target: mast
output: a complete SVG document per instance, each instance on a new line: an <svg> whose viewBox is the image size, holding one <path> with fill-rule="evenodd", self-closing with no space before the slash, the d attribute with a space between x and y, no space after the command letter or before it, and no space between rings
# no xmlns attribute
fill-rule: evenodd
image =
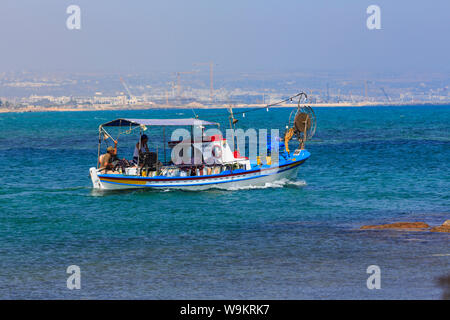
<svg viewBox="0 0 450 320"><path fill-rule="evenodd" d="M101 138L101 125L99 128L99 133L98 148L97 163L97 170L99 167L99 162L100 154Z"/></svg>
<svg viewBox="0 0 450 320"><path fill-rule="evenodd" d="M164 158L164 163L168 162L166 160L166 139L165 130L165 126L163 126L163 142Z"/></svg>

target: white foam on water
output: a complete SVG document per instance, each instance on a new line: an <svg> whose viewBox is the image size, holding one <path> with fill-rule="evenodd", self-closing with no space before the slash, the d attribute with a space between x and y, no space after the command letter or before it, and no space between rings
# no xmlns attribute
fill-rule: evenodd
<svg viewBox="0 0 450 320"><path fill-rule="evenodd" d="M307 185L306 180L296 180L282 179L272 182L268 182L263 185L256 185L228 187L222 186L221 188L213 186L209 189L203 191L223 190L227 191L248 190L257 189L280 188L292 186L295 187L303 187ZM141 191L145 189L139 189L117 190L107 190L91 189L91 196L102 196L106 194L126 191L130 192L137 191ZM175 186L171 188L151 189L147 190L162 192L174 192L179 191L184 189L182 188L176 188ZM183 190L186 191L193 191L198 192L195 190Z"/></svg>
<svg viewBox="0 0 450 320"><path fill-rule="evenodd" d="M292 185L302 187L306 186L307 184L305 180L289 180L285 179L287 180L286 184L288 185Z"/></svg>
<svg viewBox="0 0 450 320"><path fill-rule="evenodd" d="M263 185L253 185L245 186L227 187L226 190L234 191L237 190L246 190L257 189L278 188L282 188L288 186L292 186L303 187L307 185L305 180L296 180L282 179L272 182L268 182Z"/></svg>

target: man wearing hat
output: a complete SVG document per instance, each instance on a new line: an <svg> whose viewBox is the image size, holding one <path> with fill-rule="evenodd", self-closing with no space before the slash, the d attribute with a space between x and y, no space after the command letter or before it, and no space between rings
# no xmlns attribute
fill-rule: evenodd
<svg viewBox="0 0 450 320"><path fill-rule="evenodd" d="M114 167L112 163L115 159L117 154L117 141L114 141L114 147L111 146L107 147L107 152L104 154L100 156L100 170L105 171L106 174L108 169L113 171Z"/></svg>

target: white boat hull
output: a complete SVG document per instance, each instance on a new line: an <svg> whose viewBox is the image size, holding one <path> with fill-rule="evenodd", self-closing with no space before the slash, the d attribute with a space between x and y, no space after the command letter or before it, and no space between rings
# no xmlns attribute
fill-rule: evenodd
<svg viewBox="0 0 450 320"><path fill-rule="evenodd" d="M166 189L193 190L191 191L213 189L237 189L252 186L263 186L269 183L285 179L291 179L297 176L299 167L305 160L290 163L280 167L271 167L258 170L252 170L226 175L218 175L180 178L173 179L167 178L149 178L120 175L98 175L95 168L91 168L90 172L93 185L95 189L106 190L136 189L141 188Z"/></svg>

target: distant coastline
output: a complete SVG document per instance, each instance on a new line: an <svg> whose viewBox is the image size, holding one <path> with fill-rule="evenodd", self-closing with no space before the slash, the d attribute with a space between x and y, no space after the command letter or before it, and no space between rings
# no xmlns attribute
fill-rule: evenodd
<svg viewBox="0 0 450 320"><path fill-rule="evenodd" d="M91 105L87 106L83 105L75 106L56 106L50 107L34 106L30 106L15 108L0 108L0 113L14 113L37 112L63 112L86 111L138 110L161 109L175 109L224 109L229 107L229 105L214 105L210 106L197 103L191 103L193 104L181 105L169 105L161 104L139 105ZM413 101L406 103L369 102L351 103L313 103L307 104L313 107L364 107L368 106L373 107L398 106L428 106L449 105L448 101L439 103L433 102ZM233 108L248 108L263 107L266 105L256 104L232 104ZM296 106L296 103L278 105L274 108L291 108Z"/></svg>

